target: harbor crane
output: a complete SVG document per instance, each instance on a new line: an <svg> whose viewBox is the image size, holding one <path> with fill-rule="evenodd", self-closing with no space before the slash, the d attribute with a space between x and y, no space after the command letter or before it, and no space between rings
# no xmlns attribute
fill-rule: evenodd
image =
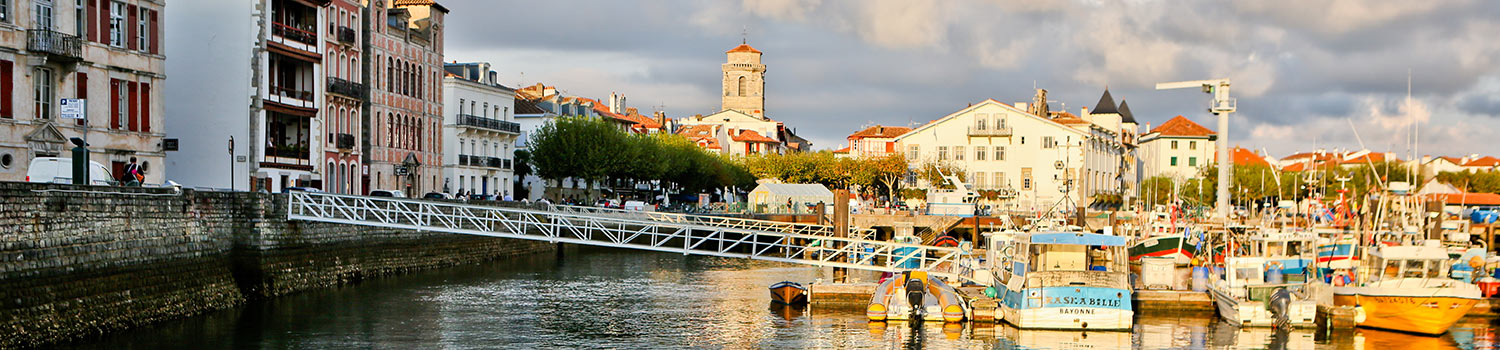
<svg viewBox="0 0 1500 350"><path fill-rule="evenodd" d="M1217 154L1218 166L1215 217L1228 219L1229 215L1229 186L1232 163L1229 151L1228 132L1228 115L1236 111L1236 99L1230 97L1230 80L1226 78L1220 79L1168 82L1155 84L1157 90L1192 88L1196 87L1201 88L1203 92L1214 95L1208 110L1217 116L1218 131L1217 148Z"/></svg>

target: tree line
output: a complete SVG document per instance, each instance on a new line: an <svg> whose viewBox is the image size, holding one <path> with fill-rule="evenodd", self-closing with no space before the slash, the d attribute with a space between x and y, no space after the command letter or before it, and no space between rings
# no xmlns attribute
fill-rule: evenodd
<svg viewBox="0 0 1500 350"><path fill-rule="evenodd" d="M1410 173L1406 166L1396 162L1382 162L1349 166L1336 166L1300 171L1280 171L1265 165L1235 166L1232 171L1230 188L1231 202L1240 203L1275 200L1295 200L1307 197L1311 193L1320 193L1325 197L1337 197L1339 189L1345 190L1346 197L1359 198L1385 190L1381 185L1394 181L1406 181ZM1217 199L1217 165L1210 165L1201 169L1197 178L1175 182L1176 198L1191 205L1212 206ZM1174 181L1171 177L1159 176L1143 180L1139 199L1146 201L1147 205L1169 203L1173 197ZM1419 184L1412 184L1414 189Z"/></svg>
<svg viewBox="0 0 1500 350"><path fill-rule="evenodd" d="M667 133L643 134L628 133L615 123L594 117L567 116L553 119L528 136L530 169L538 176L548 181L560 181L566 178L583 180L591 194L595 183L609 181L630 184L652 183L657 187L673 191L692 193L704 192L719 188L746 190L755 185L755 177L736 161L704 150L683 136Z"/></svg>

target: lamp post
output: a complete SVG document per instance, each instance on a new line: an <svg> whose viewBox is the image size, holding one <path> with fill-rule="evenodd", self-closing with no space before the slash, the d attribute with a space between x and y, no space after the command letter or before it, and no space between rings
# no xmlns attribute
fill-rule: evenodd
<svg viewBox="0 0 1500 350"><path fill-rule="evenodd" d="M234 149L235 149L233 136L231 134L228 140L227 147L231 166L229 167L230 171L229 173L231 181L230 182L230 188L233 192L235 187L234 166Z"/></svg>

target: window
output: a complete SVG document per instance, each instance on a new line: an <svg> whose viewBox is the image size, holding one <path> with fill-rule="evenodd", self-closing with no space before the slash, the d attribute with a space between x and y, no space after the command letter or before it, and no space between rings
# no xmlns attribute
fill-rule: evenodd
<svg viewBox="0 0 1500 350"><path fill-rule="evenodd" d="M986 187L985 181L986 177L984 172L976 172L972 177L974 180L974 187L978 189L985 189Z"/></svg>
<svg viewBox="0 0 1500 350"><path fill-rule="evenodd" d="M985 115L979 114L976 119L975 128L977 130L987 130L987 124Z"/></svg>
<svg viewBox="0 0 1500 350"><path fill-rule="evenodd" d="M1179 157L1177 157L1173 156L1175 157L1170 157L1170 166L1177 166L1178 163L1177 158Z"/></svg>
<svg viewBox="0 0 1500 350"><path fill-rule="evenodd" d="M1021 176L1023 181L1023 185L1022 190L1028 190L1032 189L1032 175L1031 177L1032 169L1030 168L1022 168L1021 172Z"/></svg>
<svg viewBox="0 0 1500 350"><path fill-rule="evenodd" d="M10 13L10 4L11 0L0 0L0 21L9 22L10 20L9 11Z"/></svg>
<svg viewBox="0 0 1500 350"><path fill-rule="evenodd" d="M1404 278L1422 278L1426 269L1424 260L1407 260L1405 266L1404 273L1402 274Z"/></svg>
<svg viewBox="0 0 1500 350"><path fill-rule="evenodd" d="M460 100L458 114L461 115L465 114L464 109L464 107L466 100L461 98Z"/></svg>
<svg viewBox="0 0 1500 350"><path fill-rule="evenodd" d="M138 47L142 50L149 50L149 39L151 34L148 27L148 19L151 11L143 7L139 9L139 15L136 22L138 37L136 38L138 42Z"/></svg>
<svg viewBox="0 0 1500 350"><path fill-rule="evenodd" d="M746 95L747 84L746 77L740 76L737 82L737 88L736 92L739 97L745 97Z"/></svg>
<svg viewBox="0 0 1500 350"><path fill-rule="evenodd" d="M948 160L948 147L946 146L939 146L938 149L938 160L940 161L944 161Z"/></svg>
<svg viewBox="0 0 1500 350"><path fill-rule="evenodd" d="M908 160L917 160L919 157L919 145L910 145L908 152Z"/></svg>
<svg viewBox="0 0 1500 350"><path fill-rule="evenodd" d="M34 29L45 29L49 30L53 28L54 20L54 8L52 0L35 0L33 10L33 22Z"/></svg>
<svg viewBox="0 0 1500 350"><path fill-rule="evenodd" d="M88 19L86 16L86 8L84 2L86 0L76 0L75 11L75 30L74 34L81 37L88 35L87 30ZM9 0L0 0L1 3Z"/></svg>
<svg viewBox="0 0 1500 350"><path fill-rule="evenodd" d="M114 108L114 112L116 120L116 128L122 129L129 124L129 118L128 107L129 105L128 92L125 86L125 82L120 80L115 80L113 87L113 92L115 96Z"/></svg>
<svg viewBox="0 0 1500 350"><path fill-rule="evenodd" d="M1171 141L1170 146L1170 148L1174 150L1178 149L1178 141Z"/></svg>
<svg viewBox="0 0 1500 350"><path fill-rule="evenodd" d="M1189 157L1189 160L1188 165L1191 166L1196 166L1196 157Z"/></svg>
<svg viewBox="0 0 1500 350"><path fill-rule="evenodd" d="M1003 130L1007 128L1007 118L1003 115L997 115L995 125L995 130Z"/></svg>
<svg viewBox="0 0 1500 350"><path fill-rule="evenodd" d="M1043 136L1042 141L1042 148L1047 149L1054 148L1056 145L1055 138L1052 136Z"/></svg>
<svg viewBox="0 0 1500 350"><path fill-rule="evenodd" d="M977 161L982 161L986 160L986 147L982 146L976 146L975 149L976 151L974 159Z"/></svg>
<svg viewBox="0 0 1500 350"><path fill-rule="evenodd" d="M53 114L52 102L55 90L56 79L53 72L50 68L38 67L33 72L33 76L35 103L35 117L38 119L50 119Z"/></svg>
<svg viewBox="0 0 1500 350"><path fill-rule="evenodd" d="M1196 150L1196 141L1190 141L1189 144L1189 150Z"/></svg>
<svg viewBox="0 0 1500 350"><path fill-rule="evenodd" d="M994 181L993 183L996 188L1002 188L1007 187L1007 183L1005 180L1005 172L995 172L994 175Z"/></svg>
<svg viewBox="0 0 1500 350"><path fill-rule="evenodd" d="M994 160L999 161L1003 161L1006 159L1005 154L1006 150L1004 146L994 146Z"/></svg>
<svg viewBox="0 0 1500 350"><path fill-rule="evenodd" d="M125 36L127 7L123 2L111 2L110 23L110 45L116 47L124 47L127 42Z"/></svg>
<svg viewBox="0 0 1500 350"><path fill-rule="evenodd" d="M965 157L965 153L966 151L964 146L954 146L954 159L958 161L963 161Z"/></svg>

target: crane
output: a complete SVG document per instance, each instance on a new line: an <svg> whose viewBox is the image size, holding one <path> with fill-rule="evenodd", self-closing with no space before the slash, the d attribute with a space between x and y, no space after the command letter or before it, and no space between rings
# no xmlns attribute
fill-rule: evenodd
<svg viewBox="0 0 1500 350"><path fill-rule="evenodd" d="M1217 150L1218 167L1215 217L1228 219L1229 210L1229 186L1232 163L1229 151L1228 132L1228 118L1229 114L1236 111L1236 100L1229 96L1230 88L1230 80L1226 78L1216 79L1159 83L1155 85L1157 90L1192 88L1196 87L1201 88L1202 92L1212 94L1213 98L1209 110L1217 116L1218 131Z"/></svg>

